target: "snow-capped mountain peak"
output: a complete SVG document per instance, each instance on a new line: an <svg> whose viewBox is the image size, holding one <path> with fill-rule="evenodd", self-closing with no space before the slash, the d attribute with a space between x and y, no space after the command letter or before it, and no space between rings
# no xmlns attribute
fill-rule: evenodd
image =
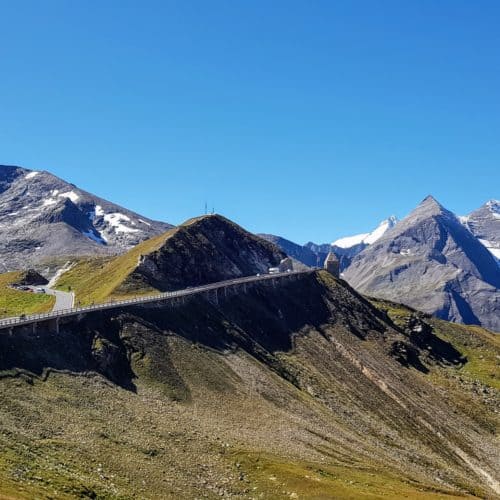
<svg viewBox="0 0 500 500"><path fill-rule="evenodd" d="M487 209L488 208L495 218L500 219L500 200L491 199L493 200L489 200L486 204Z"/></svg>
<svg viewBox="0 0 500 500"><path fill-rule="evenodd" d="M478 209L466 216L458 217L462 223L490 252L495 258L500 266L500 200L493 199L488 201Z"/></svg>
<svg viewBox="0 0 500 500"><path fill-rule="evenodd" d="M368 245L372 244L382 237L386 232L388 230L395 226L398 220L395 216L391 215L388 219L383 220L374 230L368 233L362 233L357 235L341 238L334 241L331 245L341 248L350 248L357 245Z"/></svg>

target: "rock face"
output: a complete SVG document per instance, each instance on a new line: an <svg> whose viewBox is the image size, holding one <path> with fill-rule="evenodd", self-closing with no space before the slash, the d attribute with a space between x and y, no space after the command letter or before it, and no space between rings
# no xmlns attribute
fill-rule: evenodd
<svg viewBox="0 0 500 500"><path fill-rule="evenodd" d="M429 196L408 216L385 234L382 238L355 257L352 263L343 274L350 284L363 293L378 297L401 302L444 319L469 324L482 325L495 331L500 331L499 298L500 270L491 254L460 222L456 216L444 208L433 198Z"/></svg>
<svg viewBox="0 0 500 500"><path fill-rule="evenodd" d="M86 192L45 171L31 171L20 167L0 166L0 272L24 268L52 257L121 253L140 242L155 235L160 234L173 226L168 224L151 220Z"/></svg>
<svg viewBox="0 0 500 500"><path fill-rule="evenodd" d="M464 224L494 256L500 266L500 201L496 200L490 200L481 207L465 217L460 218Z"/></svg>
<svg viewBox="0 0 500 500"><path fill-rule="evenodd" d="M193 286L262 273L267 273L269 268L278 265L287 255L273 244L246 231L238 225L219 215L207 215L189 221L176 228L159 249L142 256L138 265L128 278L127 282L142 283L162 291L179 289L188 286Z"/></svg>
<svg viewBox="0 0 500 500"><path fill-rule="evenodd" d="M19 285L31 285L35 286L40 285L47 285L48 281L45 277L41 275L36 271L32 269L28 269L20 274L20 276L16 284Z"/></svg>

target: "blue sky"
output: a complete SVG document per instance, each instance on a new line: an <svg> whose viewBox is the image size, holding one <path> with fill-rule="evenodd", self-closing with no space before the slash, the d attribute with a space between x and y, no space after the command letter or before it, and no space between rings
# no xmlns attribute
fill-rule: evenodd
<svg viewBox="0 0 500 500"><path fill-rule="evenodd" d="M252 231L278 233L299 242L322 242L370 229L388 215L404 216L429 193L458 214L469 212L487 200L500 197L500 1L251 1L42 1L0 1L0 163L48 170L79 186L150 217L177 223L203 212L204 202Z"/></svg>

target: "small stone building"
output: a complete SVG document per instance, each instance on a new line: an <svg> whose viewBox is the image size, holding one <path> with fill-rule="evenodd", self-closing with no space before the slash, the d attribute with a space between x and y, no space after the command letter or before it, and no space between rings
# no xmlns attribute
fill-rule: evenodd
<svg viewBox="0 0 500 500"><path fill-rule="evenodd" d="M324 269L334 276L338 278L340 273L340 265L339 261L334 253L330 251L325 260L324 265Z"/></svg>
<svg viewBox="0 0 500 500"><path fill-rule="evenodd" d="M282 272L294 271L293 270L293 262L291 258L290 257L286 257L280 261L279 267L279 271Z"/></svg>

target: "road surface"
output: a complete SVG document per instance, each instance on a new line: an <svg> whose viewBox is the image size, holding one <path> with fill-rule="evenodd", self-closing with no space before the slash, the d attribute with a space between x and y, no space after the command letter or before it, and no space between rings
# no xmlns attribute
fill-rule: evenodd
<svg viewBox="0 0 500 500"><path fill-rule="evenodd" d="M53 312L70 309L74 306L74 294L71 292L65 292L57 290L52 289L47 286L33 286L32 289L42 288L47 295L54 295L56 300L54 305L52 311Z"/></svg>
<svg viewBox="0 0 500 500"><path fill-rule="evenodd" d="M72 308L74 304L74 294L71 292L65 292L53 289L45 288L47 294L55 295L56 301L53 308L53 312Z"/></svg>

